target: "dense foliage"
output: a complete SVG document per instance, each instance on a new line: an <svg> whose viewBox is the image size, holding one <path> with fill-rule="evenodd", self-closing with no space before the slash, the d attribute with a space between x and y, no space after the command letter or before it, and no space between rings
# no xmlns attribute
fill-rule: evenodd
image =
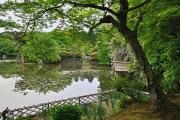
<svg viewBox="0 0 180 120"><path fill-rule="evenodd" d="M161 81L161 85L164 89L166 93L179 92L180 88L180 81L179 83L180 75L180 62L179 64L180 58L180 23L179 25L180 16L179 7L176 0L169 2L171 1L165 1L162 0L158 1L152 1L152 2L149 7L149 10L145 15L139 29L138 35L144 51L147 56L150 63L157 76ZM136 60L133 56L131 60L131 64L129 67L129 72L130 78L133 78L133 80L128 77L123 78L115 80L115 87L117 88L118 86L123 87L146 91L147 91L147 83L144 76L142 72L138 72L140 71L137 60ZM132 21L132 22L135 21L135 17ZM133 24L129 23L130 27ZM137 12L139 11L135 11L133 12Z"/></svg>
<svg viewBox="0 0 180 120"><path fill-rule="evenodd" d="M52 120L81 120L82 111L80 106L76 105L65 105L63 106L59 106L55 107L50 110L45 111L43 112L44 116L45 117L49 120L49 119Z"/></svg>
<svg viewBox="0 0 180 120"><path fill-rule="evenodd" d="M25 45L21 47L21 51L23 56L29 60L27 61L41 62L42 62L42 61L46 63L47 62L52 62L57 61L61 58L59 56L60 50L58 44L55 39L53 39L50 35L42 33L36 34L35 34L31 40L27 40L27 44L25 44Z"/></svg>
<svg viewBox="0 0 180 120"><path fill-rule="evenodd" d="M180 25L179 20L180 22L180 16L179 7L176 0L170 2L161 0L160 1L152 2L152 6L151 6L149 11L144 18L144 22L142 24L140 28L139 35L144 49L154 70L158 77L162 80L162 84L166 91L166 92L170 92L174 91L179 92L180 88L180 80L179 82L180 76L180 40Z"/></svg>
<svg viewBox="0 0 180 120"><path fill-rule="evenodd" d="M1 34L0 37L0 56L4 55L8 55L11 56L16 55L17 51L16 42L13 36L14 35L7 34L9 33L3 33L5 34Z"/></svg>
<svg viewBox="0 0 180 120"><path fill-rule="evenodd" d="M109 64L113 60L128 60L121 57L122 55L121 49L125 49L127 51L126 47L124 47L125 42L121 44L120 40L117 39L119 38L113 34L117 34L114 29L110 29L110 30L106 28L105 30L97 32L96 34L91 35L90 33L81 31L71 30L72 29L66 30L55 30L51 32L37 32L33 34L32 33L28 33L27 35L22 37L19 41L14 34L10 35L10 33L2 33L2 38L0 45L2 46L0 49L1 53L0 55L13 55L17 57L23 61L23 62L46 63L52 63L60 61L67 58L73 58L75 57L80 58L83 60L95 60L100 61L101 64ZM110 31L114 32L111 34L106 34ZM7 36L11 36L11 40L9 37ZM126 53L125 56L129 56ZM116 44L118 43L119 45Z"/></svg>

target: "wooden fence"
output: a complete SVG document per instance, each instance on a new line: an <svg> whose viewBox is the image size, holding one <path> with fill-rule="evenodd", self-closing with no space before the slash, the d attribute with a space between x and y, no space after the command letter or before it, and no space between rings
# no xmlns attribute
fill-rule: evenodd
<svg viewBox="0 0 180 120"><path fill-rule="evenodd" d="M41 113L44 110L51 108L55 106L62 106L66 104L85 104L97 102L99 99L104 100L108 100L108 98L112 92L114 92L117 90L112 90L108 91L94 94L87 95L76 97L71 98L67 99L64 99L56 101L44 103L36 105L29 106L25 107L12 110L11 110L7 108L1 113L0 114L0 120L3 119L3 120L7 120L8 118L15 119L19 117L23 117L36 115Z"/></svg>
<svg viewBox="0 0 180 120"><path fill-rule="evenodd" d="M128 64L129 66L130 62L125 62L113 61L112 63L112 67L115 72L125 72L123 71L127 72L128 70Z"/></svg>

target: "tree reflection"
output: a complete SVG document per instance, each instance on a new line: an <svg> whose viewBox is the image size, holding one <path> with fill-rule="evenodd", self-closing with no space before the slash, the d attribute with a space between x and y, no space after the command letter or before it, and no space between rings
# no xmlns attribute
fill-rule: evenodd
<svg viewBox="0 0 180 120"><path fill-rule="evenodd" d="M48 91L52 91L57 92L64 89L64 88L72 83L72 81L71 77L69 77L60 73L59 70L59 66L44 65L42 66L36 66L24 67L26 68L22 71L23 75L23 80L17 81L15 86L18 90L22 91L27 89L32 90L36 90L36 92L43 93L47 93Z"/></svg>
<svg viewBox="0 0 180 120"><path fill-rule="evenodd" d="M73 65L72 70L69 63L68 66L64 63L60 65L45 65L25 64L5 63L0 63L0 75L5 78L9 78L13 76L18 76L23 78L17 81L16 80L15 88L14 92L23 92L25 96L27 94L25 90L34 90L39 93L43 93L45 94L50 91L58 92L62 90L66 87L71 84L73 80L77 82L80 81L78 80L84 81L85 79L89 81L89 83L92 83L95 78L99 78L100 86L99 86L102 90L106 90L112 87L110 83L112 75L110 71L107 67L101 67L93 66L86 68L88 67L83 67L83 65ZM78 66L76 70L74 66ZM63 72L66 71L66 73Z"/></svg>
<svg viewBox="0 0 180 120"><path fill-rule="evenodd" d="M19 65L14 63L0 63L0 75L4 78L9 78L15 75L19 74Z"/></svg>
<svg viewBox="0 0 180 120"><path fill-rule="evenodd" d="M0 73L2 77L7 78L11 77L15 75L19 76L23 79L16 81L16 82L14 91L18 92L20 91L31 90L35 90L36 92L43 93L47 93L48 91L52 91L57 92L64 89L67 86L71 84L72 80L72 78L62 74L59 71L59 67L57 64L56 66L46 65L40 66L42 65L25 64L21 65L19 64L9 63L5 63L5 66L4 64L0 64L1 70L0 68Z"/></svg>
<svg viewBox="0 0 180 120"><path fill-rule="evenodd" d="M86 79L90 82L88 83L92 83L95 78L97 78L100 83L100 86L99 86L101 90L104 90L102 91L112 89L111 80L113 76L113 75L109 69L103 70L99 68L100 69L96 69L80 70L74 71L68 74L68 76L71 76L77 83L80 79L82 81Z"/></svg>

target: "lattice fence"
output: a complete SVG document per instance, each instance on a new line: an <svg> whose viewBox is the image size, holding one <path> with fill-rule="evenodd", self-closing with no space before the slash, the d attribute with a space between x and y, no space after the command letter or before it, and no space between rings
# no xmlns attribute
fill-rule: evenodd
<svg viewBox="0 0 180 120"><path fill-rule="evenodd" d="M43 110L48 109L55 106L62 106L66 104L85 104L97 102L100 98L102 101L106 101L109 98L110 94L111 93L117 90L112 90L110 91L109 91L93 94L83 96L75 97L67 99L58 100L58 101L49 102L41 104L25 107L12 110L9 110L8 108L1 113L0 112L1 118L1 119L6 120L8 118L15 119L21 116L23 117L27 116L31 116L35 115L40 114Z"/></svg>

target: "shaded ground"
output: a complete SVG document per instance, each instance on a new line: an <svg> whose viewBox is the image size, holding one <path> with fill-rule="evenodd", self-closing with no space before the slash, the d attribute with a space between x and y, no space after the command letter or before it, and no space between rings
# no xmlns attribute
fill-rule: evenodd
<svg viewBox="0 0 180 120"><path fill-rule="evenodd" d="M124 109L118 113L114 115L107 119L108 120L180 120L180 111L177 111L173 113L153 113L150 109L151 104L149 103L144 103L140 102L142 103L135 103L129 106L128 108ZM170 100L179 105L180 105L180 93L178 94L176 94L169 96ZM30 119L32 120L47 120L45 119L40 115L41 116L35 116ZM110 111L110 106L105 105L103 105L107 107L105 108Z"/></svg>
<svg viewBox="0 0 180 120"><path fill-rule="evenodd" d="M117 114L107 119L108 120L180 120L180 111L178 111L171 113L154 113L149 109L150 107L150 103L136 103L131 105L127 108L123 110ZM171 99L169 100L171 100L177 104L180 105L180 93L178 94L171 95L169 98Z"/></svg>

